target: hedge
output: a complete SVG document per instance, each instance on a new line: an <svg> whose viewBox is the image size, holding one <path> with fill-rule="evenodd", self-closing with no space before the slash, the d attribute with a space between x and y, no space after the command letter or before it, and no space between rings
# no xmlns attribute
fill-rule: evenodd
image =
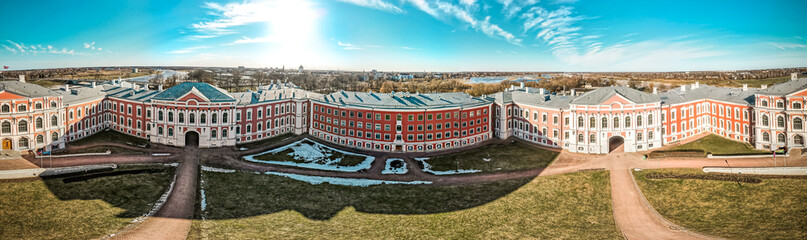
<svg viewBox="0 0 807 240"><path fill-rule="evenodd" d="M706 153L702 150L696 149L681 149L677 150L659 150L648 153L648 158L658 158L679 157L705 157Z"/></svg>

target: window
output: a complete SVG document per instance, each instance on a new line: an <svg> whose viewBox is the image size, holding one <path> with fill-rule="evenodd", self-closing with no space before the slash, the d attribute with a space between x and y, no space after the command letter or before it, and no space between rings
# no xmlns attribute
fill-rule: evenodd
<svg viewBox="0 0 807 240"><path fill-rule="evenodd" d="M169 127L168 130L168 136L173 136L174 134L174 129Z"/></svg>
<svg viewBox="0 0 807 240"><path fill-rule="evenodd" d="M640 115L638 115L636 119L637 123L636 121L636 126L638 127L642 127L642 116Z"/></svg>
<svg viewBox="0 0 807 240"><path fill-rule="evenodd" d="M228 132L226 128L225 128L223 129L222 130L222 135L221 133L222 138L227 138L227 132Z"/></svg>
<svg viewBox="0 0 807 240"><path fill-rule="evenodd" d="M206 124L206 115L205 113L201 113L200 116L200 123L202 124ZM249 114L248 116L250 116Z"/></svg>
<svg viewBox="0 0 807 240"><path fill-rule="evenodd" d="M58 119L56 115L53 115L51 118L51 127L58 126Z"/></svg>
<svg viewBox="0 0 807 240"><path fill-rule="evenodd" d="M222 114L222 121L223 123L227 123L228 121L228 113L226 112ZM225 137L223 133L222 135L224 137Z"/></svg>
<svg viewBox="0 0 807 240"><path fill-rule="evenodd" d="M58 141L58 138L59 136L57 132L53 132L51 136L52 137L52 141Z"/></svg>
<svg viewBox="0 0 807 240"><path fill-rule="evenodd" d="M647 120L647 124L648 126L652 126L653 122L653 116L652 114L648 114Z"/></svg>
<svg viewBox="0 0 807 240"><path fill-rule="evenodd" d="M3 104L1 108L0 106L0 111L4 113L6 113L10 112L10 106L6 104L4 104L4 106Z"/></svg>
<svg viewBox="0 0 807 240"><path fill-rule="evenodd" d="M619 128L619 119L618 117L614 117L612 123L613 123L613 127L614 129Z"/></svg>
<svg viewBox="0 0 807 240"><path fill-rule="evenodd" d="M762 125L765 126L769 126L769 120L767 115L763 115L762 118Z"/></svg>
<svg viewBox="0 0 807 240"><path fill-rule="evenodd" d="M649 131L648 134L647 139L651 141L653 140L653 131Z"/></svg>
<svg viewBox="0 0 807 240"><path fill-rule="evenodd" d="M631 119L628 115L626 118L625 116L625 121L624 125L626 129L627 128L631 127Z"/></svg>
<svg viewBox="0 0 807 240"><path fill-rule="evenodd" d="M36 138L36 143L39 144L43 144L44 142L44 136L42 135L37 135Z"/></svg>
<svg viewBox="0 0 807 240"><path fill-rule="evenodd" d="M776 107L779 108L784 108L784 103L781 101L777 101L776 103Z"/></svg>
<svg viewBox="0 0 807 240"><path fill-rule="evenodd" d="M164 131L163 132L163 127L161 126L159 127L158 128L158 135L163 135Z"/></svg>
<svg viewBox="0 0 807 240"><path fill-rule="evenodd" d="M760 105L764 107L768 107L768 101L766 100L761 100L761 101Z"/></svg>
<svg viewBox="0 0 807 240"><path fill-rule="evenodd" d="M770 136L768 132L763 132L762 139L763 137L763 141L768 142L766 141L770 141Z"/></svg>
<svg viewBox="0 0 807 240"><path fill-rule="evenodd" d="M174 121L174 117L173 112L169 112L168 115L168 122L172 122Z"/></svg>
<svg viewBox="0 0 807 240"><path fill-rule="evenodd" d="M582 128L583 126L584 128L584 120L582 116L578 118L578 127Z"/></svg>
<svg viewBox="0 0 807 240"><path fill-rule="evenodd" d="M3 122L2 125L2 133L11 133L11 123L9 122Z"/></svg>
<svg viewBox="0 0 807 240"><path fill-rule="evenodd" d="M601 124L603 129L606 129L608 127L607 122L607 118L603 117L601 120Z"/></svg>
<svg viewBox="0 0 807 240"><path fill-rule="evenodd" d="M42 109L43 106L41 102L37 102L36 104L35 102L35 109Z"/></svg>
<svg viewBox="0 0 807 240"><path fill-rule="evenodd" d="M211 132L211 138L217 138L217 131L216 129L212 129Z"/></svg>
<svg viewBox="0 0 807 240"><path fill-rule="evenodd" d="M799 102L793 102L792 107L794 109L802 109L802 104ZM799 137L801 137L800 135Z"/></svg>
<svg viewBox="0 0 807 240"><path fill-rule="evenodd" d="M803 122L801 118L797 118L793 119L793 129L795 129L799 130L803 129Z"/></svg>
<svg viewBox="0 0 807 240"><path fill-rule="evenodd" d="M777 127L782 128L784 127L784 117L780 116L778 116L777 119Z"/></svg>
<svg viewBox="0 0 807 240"><path fill-rule="evenodd" d="M195 124L196 117L194 113L190 113L189 116L188 122L191 124Z"/></svg>
<svg viewBox="0 0 807 240"><path fill-rule="evenodd" d="M57 103L54 101L53 100L50 104L51 109L52 108L56 108L57 107Z"/></svg>
<svg viewBox="0 0 807 240"><path fill-rule="evenodd" d="M35 123L35 128L37 129L41 129L45 126L42 125L44 125L43 120L41 117L37 117L39 118L36 118Z"/></svg>
<svg viewBox="0 0 807 240"><path fill-rule="evenodd" d="M590 120L590 128L596 128L596 119L593 117L591 117Z"/></svg>
<svg viewBox="0 0 807 240"><path fill-rule="evenodd" d="M158 119L159 121L163 121L164 117L164 115L163 111L158 111Z"/></svg>
<svg viewBox="0 0 807 240"><path fill-rule="evenodd" d="M179 120L178 118L179 123L184 123L185 121L184 113L181 113L181 111L178 115Z"/></svg>
<svg viewBox="0 0 807 240"><path fill-rule="evenodd" d="M643 134L642 132L638 132L636 137L637 141L643 141Z"/></svg>
<svg viewBox="0 0 807 240"><path fill-rule="evenodd" d="M216 124L218 121L217 115L216 113L212 113L211 115L212 119L211 117L211 122L212 124Z"/></svg>
<svg viewBox="0 0 807 240"><path fill-rule="evenodd" d="M595 143L596 141L596 136L595 134L591 134L590 137L589 142L591 143Z"/></svg>
<svg viewBox="0 0 807 240"><path fill-rule="evenodd" d="M794 143L796 145L803 146L804 144L804 139L800 134L799 136L798 134L793 137Z"/></svg>
<svg viewBox="0 0 807 240"><path fill-rule="evenodd" d="M781 143L785 143L786 141L786 137L783 133L779 133L777 136L777 142Z"/></svg>
<svg viewBox="0 0 807 240"><path fill-rule="evenodd" d="M27 121L26 121L23 120L18 123L18 133L23 133L28 132L28 126Z"/></svg>
<svg viewBox="0 0 807 240"><path fill-rule="evenodd" d="M27 110L27 106L24 104L19 104L18 106L18 110L19 112L23 112Z"/></svg>
<svg viewBox="0 0 807 240"><path fill-rule="evenodd" d="M578 134L578 142L580 143L584 143L584 135L582 134Z"/></svg>

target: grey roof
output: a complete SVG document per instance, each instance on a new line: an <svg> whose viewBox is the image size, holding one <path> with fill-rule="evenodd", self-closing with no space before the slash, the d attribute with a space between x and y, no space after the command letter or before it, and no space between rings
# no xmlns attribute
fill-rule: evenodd
<svg viewBox="0 0 807 240"><path fill-rule="evenodd" d="M151 100L155 96L161 92L155 90L139 89L130 88L111 85L104 85L104 91L107 96L122 99L130 100L134 101L147 102Z"/></svg>
<svg viewBox="0 0 807 240"><path fill-rule="evenodd" d="M789 81L771 86L758 92L759 94L778 95L785 95L793 93L807 88L807 78L801 78Z"/></svg>
<svg viewBox="0 0 807 240"><path fill-rule="evenodd" d="M56 96L61 95L47 88L34 84L16 81L0 81L0 90L12 92L25 97L35 97Z"/></svg>
<svg viewBox="0 0 807 240"><path fill-rule="evenodd" d="M63 88L56 89L52 90L58 93L58 94L63 96L62 101L68 104L78 103L83 102L89 100L93 100L103 98L107 95L104 91L102 87L98 86L95 88L73 85L67 90Z"/></svg>
<svg viewBox="0 0 807 240"><path fill-rule="evenodd" d="M465 93L460 92L442 93L402 93L404 92L390 93L356 92L341 91L325 95L320 99L311 98L312 100L341 105L348 105L377 108L406 109L415 109L428 107L433 108L455 107L473 105L479 105L491 103L488 99L473 97Z"/></svg>
<svg viewBox="0 0 807 240"><path fill-rule="evenodd" d="M246 92L230 93L236 100L238 105L245 105L278 100L313 98L321 98L322 94L315 93L303 90L291 84L282 83L284 84L273 84L264 86L260 86L257 92L250 91Z"/></svg>
<svg viewBox="0 0 807 240"><path fill-rule="evenodd" d="M527 87L525 88L515 88L502 91L489 96L491 98L499 104L503 105L507 103L514 102L520 104L524 104L541 107L545 107L563 109L568 109L569 105L574 98L570 95L558 95L547 92L540 94L540 89Z"/></svg>
<svg viewBox="0 0 807 240"><path fill-rule="evenodd" d="M194 82L184 82L172 87L165 90L159 93L151 99L158 100L175 101L181 97L194 89L196 89L206 98L212 102L224 102L235 101L235 99L226 91L220 88L211 85L206 83Z"/></svg>
<svg viewBox="0 0 807 240"><path fill-rule="evenodd" d="M639 104L657 102L661 101L658 96L639 91L628 87L614 86L600 88L586 93L571 101L572 104L587 105L597 105L605 101L615 95L618 94L635 103Z"/></svg>
<svg viewBox="0 0 807 240"><path fill-rule="evenodd" d="M672 89L666 92L660 93L658 95L664 104L675 104L693 101L696 100L709 99L729 102L741 104L754 104L754 94L760 90L750 88L744 92L742 88L717 87L706 85L700 85L696 88L690 85L685 85L687 89L683 91L679 88Z"/></svg>

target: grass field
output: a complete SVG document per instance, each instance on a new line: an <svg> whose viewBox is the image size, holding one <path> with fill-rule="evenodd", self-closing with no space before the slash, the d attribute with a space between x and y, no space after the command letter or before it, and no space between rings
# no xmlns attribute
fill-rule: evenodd
<svg viewBox="0 0 807 240"><path fill-rule="evenodd" d="M272 144L295 136L293 133L287 133L279 135L273 137L253 142L245 143L241 144L237 144L236 147L243 148L251 149L260 147Z"/></svg>
<svg viewBox="0 0 807 240"><path fill-rule="evenodd" d="M60 152L57 154L69 154L90 153L102 153L108 150L113 154L130 155L137 155L145 153L143 152L137 151L119 147L111 146L98 146L77 150L73 150L68 148L66 151Z"/></svg>
<svg viewBox="0 0 807 240"><path fill-rule="evenodd" d="M661 170L645 170L634 173L637 181L647 199L659 213L669 220L687 229L712 236L734 239L807 239L807 191L802 191L807 184L807 179L762 179L762 182L757 184L745 183L740 186L735 181L702 180L696 179L646 179L646 175L652 173L706 174L696 169L663 169Z"/></svg>
<svg viewBox="0 0 807 240"><path fill-rule="evenodd" d="M75 141L68 143L71 145L75 145L75 146L87 144L98 143L109 143L113 142L126 144L131 143L138 145L143 145L148 143L148 140L124 134L113 130L107 131L101 131L94 134Z"/></svg>
<svg viewBox="0 0 807 240"><path fill-rule="evenodd" d="M151 210L153 204L166 190L173 176L173 168L157 165L152 166L122 167L115 171L151 168L162 169L160 173L146 173L101 177L78 182L64 183L64 178L15 182L0 182L0 234L0 239L93 239L117 232L131 222L133 218L140 216Z"/></svg>
<svg viewBox="0 0 807 240"><path fill-rule="evenodd" d="M692 142L670 148L670 150L682 150L697 149L705 151L706 153L719 154L736 154L747 153L751 154L756 153L769 153L770 151L756 149L749 144L731 140L714 134L710 134Z"/></svg>
<svg viewBox="0 0 807 240"><path fill-rule="evenodd" d="M539 178L453 186L411 185L381 185L366 187L352 187L324 184L314 185L282 177L247 173L205 173L206 212L198 212L188 239L200 239L206 236L221 239L472 239L617 239L621 237L612 215L608 172L597 171L576 173ZM208 220L198 220L202 214Z"/></svg>
<svg viewBox="0 0 807 240"><path fill-rule="evenodd" d="M486 145L481 147L460 152L432 157L426 161L434 171L451 171L459 169L466 169L479 170L483 172L510 171L539 168L547 167L556 157L559 153L529 146L525 143L516 141L511 143Z"/></svg>

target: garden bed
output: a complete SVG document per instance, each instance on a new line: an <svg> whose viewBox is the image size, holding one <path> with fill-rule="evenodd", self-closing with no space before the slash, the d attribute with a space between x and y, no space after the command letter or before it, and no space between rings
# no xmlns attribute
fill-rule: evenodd
<svg viewBox="0 0 807 240"><path fill-rule="evenodd" d="M243 157L247 161L312 169L348 172L355 172L365 170L370 168L371 164L375 158L371 156L343 151L316 142L308 139L303 139L293 143L258 154L250 155Z"/></svg>

